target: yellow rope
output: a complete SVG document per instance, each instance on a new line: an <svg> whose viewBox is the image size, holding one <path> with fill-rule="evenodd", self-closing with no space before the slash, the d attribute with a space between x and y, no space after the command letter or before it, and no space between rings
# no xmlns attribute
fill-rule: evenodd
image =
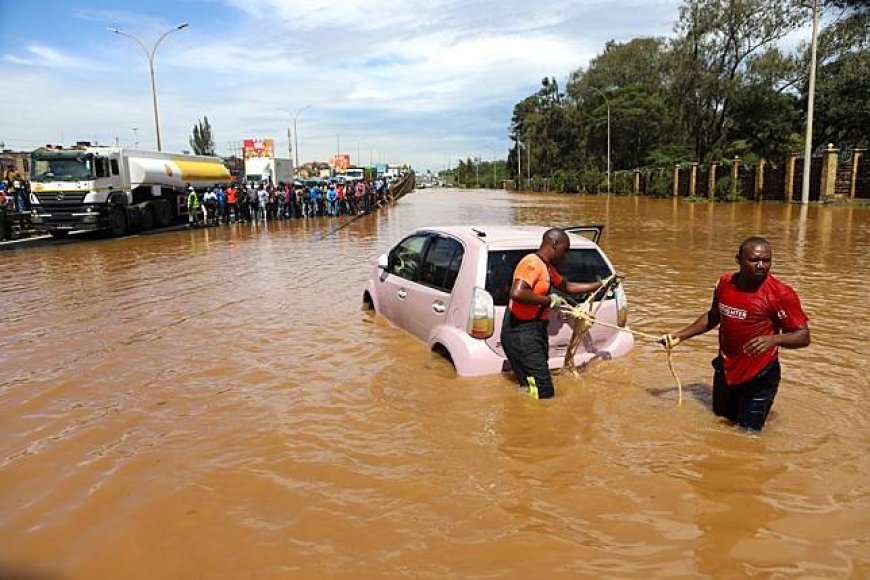
<svg viewBox="0 0 870 580"><path fill-rule="evenodd" d="M569 345L568 353L573 354L571 346L579 342L579 337L596 324L619 331L626 332L660 344L660 336L643 332L601 321L595 318L599 307L603 304L603 300L599 302L594 312L588 312L583 309L590 304L591 300L600 290L592 293L585 302L573 307L563 305L562 310L575 319L581 322L581 326L576 328ZM672 358L672 346L665 344L669 369L678 387L678 405L682 405L682 384L676 372ZM606 288L612 281L615 276L610 276L601 288ZM578 334L577 329L582 329ZM571 369L575 375L576 371Z"/></svg>
<svg viewBox="0 0 870 580"><path fill-rule="evenodd" d="M582 338L588 331L594 323L595 317L604 300L598 302L593 312L591 305L595 296L604 289L605 293L616 278L616 272L602 282L602 286L597 291L591 292L584 302L572 308L563 305L562 309L570 313L574 311L582 312L583 316L573 316L570 324L573 330L562 366L575 377L580 374L574 362L575 351ZM587 314L583 309L587 307L591 311Z"/></svg>

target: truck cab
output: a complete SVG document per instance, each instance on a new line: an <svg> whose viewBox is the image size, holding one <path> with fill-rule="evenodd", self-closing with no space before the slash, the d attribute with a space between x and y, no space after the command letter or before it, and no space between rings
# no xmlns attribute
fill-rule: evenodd
<svg viewBox="0 0 870 580"><path fill-rule="evenodd" d="M122 175L120 154L100 154L84 149L63 150L59 149L38 149L32 153L31 190L31 204L33 211L33 223L40 229L47 229L57 237L61 237L73 229L98 229L107 216L102 210L109 202L110 198L116 198L115 203L126 205L130 201L124 192L125 186ZM48 223L52 226L48 228L40 228Z"/></svg>

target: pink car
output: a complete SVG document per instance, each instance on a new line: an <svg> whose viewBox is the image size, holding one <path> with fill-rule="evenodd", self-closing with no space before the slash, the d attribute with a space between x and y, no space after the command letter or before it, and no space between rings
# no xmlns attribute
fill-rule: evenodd
<svg viewBox="0 0 870 580"><path fill-rule="evenodd" d="M469 376L498 373L511 370L500 343L500 331L515 267L523 256L538 249L545 227L464 226L422 228L411 232L386 254L381 255L364 291L363 304L396 325L423 340L431 350L444 356L451 361L459 376ZM571 240L571 248L559 269L566 279L580 282L606 279L615 270L596 243L604 226L578 226L565 229ZM595 358L608 359L626 354L634 345L632 334L596 325L590 330L591 342L585 341L577 350L574 363L581 365ZM572 331L566 320L566 315L562 312L550 316L549 333L549 366L553 370L562 366ZM596 316L600 320L621 326L627 323L627 301L621 284L608 293ZM586 296L568 296L575 301L583 300Z"/></svg>

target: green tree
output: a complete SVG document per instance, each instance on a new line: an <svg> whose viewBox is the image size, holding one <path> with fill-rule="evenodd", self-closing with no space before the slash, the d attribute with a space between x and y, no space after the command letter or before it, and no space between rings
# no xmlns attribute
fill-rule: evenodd
<svg viewBox="0 0 870 580"><path fill-rule="evenodd" d="M599 167L605 167L607 154L607 102L610 102L612 165L613 169L638 167L646 163L652 151L681 139L676 115L665 99L665 76L663 67L666 47L663 40L654 38L639 38L626 43L608 42L602 54L591 61L588 71L578 70L572 73L566 91L572 106L576 108L576 115L586 146L585 155Z"/></svg>
<svg viewBox="0 0 870 580"><path fill-rule="evenodd" d="M195 154L200 155L215 156L215 145L211 126L206 115L202 120L197 122L194 126L192 131L192 135L189 142Z"/></svg>
<svg viewBox="0 0 870 580"><path fill-rule="evenodd" d="M800 114L798 98L795 94L780 92L759 84L739 88L733 96L732 111L732 120L728 131L729 143L724 146L723 154L728 157L739 155L745 158L748 153L769 159L783 159L788 151L800 149Z"/></svg>
<svg viewBox="0 0 870 580"><path fill-rule="evenodd" d="M842 10L830 25L820 32L814 124L814 145L818 146L830 142L842 147L867 147L870 122L870 83L867 72L870 67L870 7L866 3L847 0L834 0L833 4L841 6ZM801 109L805 112L808 87L808 83L804 82ZM808 49L803 58L808 63Z"/></svg>
<svg viewBox="0 0 870 580"><path fill-rule="evenodd" d="M686 0L680 10L680 17L676 26L677 38L673 41L670 54L671 86L671 99L681 113L683 122L692 139L697 159L704 161L722 154L733 118L733 110L737 94L744 84L752 63L792 31L805 19L806 11L793 0Z"/></svg>

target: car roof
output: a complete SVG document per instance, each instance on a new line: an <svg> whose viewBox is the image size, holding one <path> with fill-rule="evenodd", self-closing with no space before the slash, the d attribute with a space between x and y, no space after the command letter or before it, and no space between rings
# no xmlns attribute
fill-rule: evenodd
<svg viewBox="0 0 870 580"><path fill-rule="evenodd" d="M530 226L476 225L468 225L466 226L435 226L417 228L417 232L429 231L440 232L459 238L467 244L482 243L491 248L538 248L545 232L553 226ZM586 247L597 248L596 244L587 238L578 234L568 233L572 248Z"/></svg>

